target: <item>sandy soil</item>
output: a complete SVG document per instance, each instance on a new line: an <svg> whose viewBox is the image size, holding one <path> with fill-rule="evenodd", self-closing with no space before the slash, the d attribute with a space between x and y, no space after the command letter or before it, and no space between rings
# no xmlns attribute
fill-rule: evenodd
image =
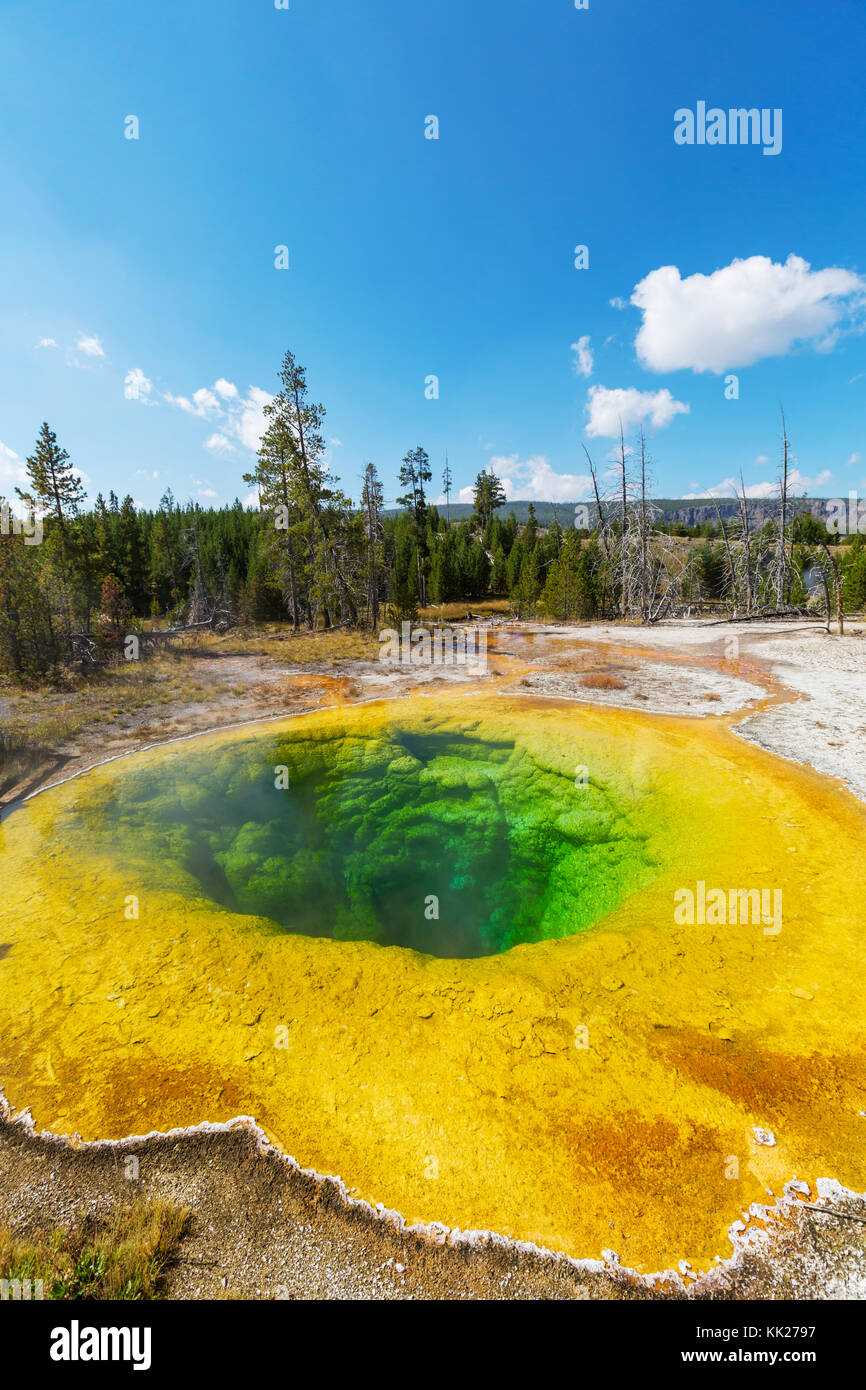
<svg viewBox="0 0 866 1390"><path fill-rule="evenodd" d="M866 1223L866 1203L828 1186L808 1196L840 1215L818 1214L793 1193L769 1223L760 1212L732 1236L732 1260L696 1284L685 1271L654 1289L614 1268L580 1264L495 1238L467 1244L444 1231L409 1232L348 1200L337 1184L304 1174L261 1145L249 1126L227 1132L161 1136L127 1142L141 1158L145 1190L181 1201L193 1210L193 1232L170 1279L173 1297L322 1298L832 1298L866 1298ZM738 734L779 755L812 765L866 800L866 628L860 623L841 639L812 624L678 622L647 629L619 626L566 628L490 625L487 675L420 667L392 669L375 662L349 661L296 668L264 657L202 657L197 664L197 680L221 691L205 701L181 702L117 719L111 727L86 728L22 784L6 789L4 811L19 798L109 757L195 732L336 704L440 691L444 684L578 700L675 714L726 718ZM114 1146L71 1146L38 1135L0 1114L0 1218L18 1228L135 1201ZM582 684L588 675L610 676L612 690Z"/></svg>

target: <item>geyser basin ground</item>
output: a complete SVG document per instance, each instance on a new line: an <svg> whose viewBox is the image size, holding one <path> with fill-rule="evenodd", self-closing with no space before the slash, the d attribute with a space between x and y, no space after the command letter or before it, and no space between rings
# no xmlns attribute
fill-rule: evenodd
<svg viewBox="0 0 866 1390"><path fill-rule="evenodd" d="M688 1259L697 1269L730 1252L724 1233L741 1212L789 1179L831 1176L864 1189L863 898L851 874L866 849L863 811L819 778L773 759L706 721L667 721L541 702L441 698L327 712L259 729L209 736L120 760L33 800L1 826L5 900L0 948L0 1088L52 1131L104 1138L250 1113L302 1164L341 1174L360 1196L398 1208L408 1218L495 1230L583 1257L614 1249L624 1264L651 1271ZM783 923L776 937L759 925L677 925L673 895L702 881L725 890L756 887L783 894ZM754 1129L771 1131L776 1145L757 1143Z"/></svg>

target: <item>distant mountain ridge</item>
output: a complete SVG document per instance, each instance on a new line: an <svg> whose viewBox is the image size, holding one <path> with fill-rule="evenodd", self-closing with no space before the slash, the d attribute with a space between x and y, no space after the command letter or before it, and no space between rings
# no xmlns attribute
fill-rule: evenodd
<svg viewBox="0 0 866 1390"><path fill-rule="evenodd" d="M665 521L682 523L687 526L698 526L706 523L717 524L719 513L725 521L739 516L739 504L736 498L725 497L716 499L685 499L651 498L651 505L663 512ZM585 499L581 502L532 502L538 524L543 527L549 526L555 517L563 527L572 524L577 506L588 507L591 527L597 522L596 504ZM829 517L832 499L789 496L788 505L790 513L808 511L825 523ZM778 514L779 498L748 499L749 519L759 525ZM526 523L530 500L516 500L498 509L496 515L503 519L513 510L518 523ZM450 503L451 520L461 520L473 513L472 504ZM444 504L436 504L441 516L449 511ZM615 499L609 499L609 510L614 513L617 504ZM386 515L396 515L400 509L388 508Z"/></svg>

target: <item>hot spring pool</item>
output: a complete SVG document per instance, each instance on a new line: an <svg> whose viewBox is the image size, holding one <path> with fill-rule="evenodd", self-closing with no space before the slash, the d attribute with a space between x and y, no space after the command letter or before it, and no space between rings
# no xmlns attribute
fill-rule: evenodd
<svg viewBox="0 0 866 1390"><path fill-rule="evenodd" d="M575 934L613 909L626 895L650 883L655 873L647 825L636 791L621 776L615 786L539 762L525 746L466 733L396 727L381 734L312 743L302 737L247 739L214 755L190 746L113 783L84 810L90 844L138 863L184 872L210 900L233 912L268 918L288 933L408 948L449 959L493 955L516 945Z"/></svg>
<svg viewBox="0 0 866 1390"><path fill-rule="evenodd" d="M652 1272L688 1259L697 1270L730 1251L726 1230L744 1211L793 1178L835 1177L856 1191L866 1188L865 917L849 871L866 856L864 809L819 778L741 741L719 721L662 718L540 700L441 696L330 711L174 743L112 762L35 798L0 824L4 892L0 931L0 1090L54 1133L104 1139L250 1115L302 1165L341 1175L356 1194L422 1221L491 1230L584 1258L614 1249L624 1265ZM674 915L676 893L703 883L726 890L767 889L784 901L782 931L770 937L755 925L682 924ZM756 1142L755 1129L772 1133L774 1145Z"/></svg>

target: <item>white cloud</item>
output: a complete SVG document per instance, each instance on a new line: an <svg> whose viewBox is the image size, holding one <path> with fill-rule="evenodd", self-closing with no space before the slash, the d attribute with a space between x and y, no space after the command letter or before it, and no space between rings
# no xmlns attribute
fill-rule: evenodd
<svg viewBox="0 0 866 1390"><path fill-rule="evenodd" d="M571 349L576 355L574 366L575 374L587 377L591 376L594 368L594 356L590 346L591 340L589 336L583 336L576 343L571 344Z"/></svg>
<svg viewBox="0 0 866 1390"><path fill-rule="evenodd" d="M0 496L4 496L11 502L10 492L16 486L24 487L28 480L24 461L20 459L16 452L0 441Z"/></svg>
<svg viewBox="0 0 866 1390"><path fill-rule="evenodd" d="M105 357L104 350L98 337L94 335L89 336L84 334L80 334L75 345L75 350L89 357Z"/></svg>
<svg viewBox="0 0 866 1390"><path fill-rule="evenodd" d="M859 452L853 452L848 460L848 466L856 465L860 460L860 456Z"/></svg>
<svg viewBox="0 0 866 1390"><path fill-rule="evenodd" d="M152 383L141 368L131 368L124 379L124 395L126 399L147 404L156 404L148 399L152 391Z"/></svg>
<svg viewBox="0 0 866 1390"><path fill-rule="evenodd" d="M235 447L231 442L226 435L218 432L211 435L205 442L204 447L214 454L221 455L228 455L235 452Z"/></svg>
<svg viewBox="0 0 866 1390"><path fill-rule="evenodd" d="M219 427L205 442L205 447L211 451L228 453L237 444L252 452L257 452L262 436L268 425L263 408L273 400L271 394L255 386L250 386L246 397L242 397L236 387L222 378L217 381L212 389L204 387L194 392L192 398L165 393L164 400L189 414L212 421Z"/></svg>
<svg viewBox="0 0 866 1390"><path fill-rule="evenodd" d="M668 427L677 415L690 413L690 406L675 399L667 389L643 392L635 388L623 388L609 389L601 385L589 388L585 412L588 416L586 432L589 436L615 438L620 435L620 423L624 432L628 433L645 422L655 429Z"/></svg>
<svg viewBox="0 0 866 1390"><path fill-rule="evenodd" d="M628 306L627 301L619 297L614 297L609 302L611 307L619 311L625 310Z"/></svg>
<svg viewBox="0 0 866 1390"><path fill-rule="evenodd" d="M786 355L798 343L810 342L820 350L832 349L846 317L863 306L866 281L848 270L833 267L814 271L806 260L791 254L783 265L761 255L735 261L709 275L695 274L683 279L677 266L663 266L651 272L635 288L630 301L642 311L643 321L635 342L638 358L647 369L658 372L686 369L719 374L731 368L747 366L767 357Z"/></svg>
<svg viewBox="0 0 866 1390"><path fill-rule="evenodd" d="M243 500L242 504L245 509L258 509L260 506L260 497L257 489L249 493Z"/></svg>
<svg viewBox="0 0 866 1390"><path fill-rule="evenodd" d="M336 448L342 448L343 446L342 440L336 437L331 437L329 440L330 445Z"/></svg>
<svg viewBox="0 0 866 1390"><path fill-rule="evenodd" d="M60 346L54 338L42 337L37 343L35 348L39 349L57 348Z"/></svg>
<svg viewBox="0 0 866 1390"><path fill-rule="evenodd" d="M170 393L165 393L164 398L167 402L178 407L187 413L204 418L212 418L222 410L219 399L210 388L201 388L193 394L192 400L185 396L175 396Z"/></svg>
<svg viewBox="0 0 866 1390"><path fill-rule="evenodd" d="M220 410L220 403L215 393L207 388L201 388L193 394L193 404L195 413L201 416L206 416Z"/></svg>
<svg viewBox="0 0 866 1390"><path fill-rule="evenodd" d="M269 425L264 413L264 407L272 402L272 394L251 385L246 398L239 401L237 407L226 422L229 433L234 435L243 447L253 452L257 452L261 438Z"/></svg>
<svg viewBox="0 0 866 1390"><path fill-rule="evenodd" d="M553 469L546 457L539 455L522 461L517 453L510 456L493 456L488 468L500 478L508 501L519 500L548 501L576 501L589 493L593 484L589 475L560 473ZM460 500L472 501L472 489L462 489L459 495Z"/></svg>
<svg viewBox="0 0 866 1390"><path fill-rule="evenodd" d="M733 478L726 478L723 482L701 491L690 492L683 495L683 500L711 500L715 498L722 499L732 498L738 495L740 488L739 483ZM751 489L746 488L747 495L764 495L763 493L755 494ZM778 488L778 484L770 485ZM766 485L757 485L761 487Z"/></svg>
<svg viewBox="0 0 866 1390"><path fill-rule="evenodd" d="M212 488L206 487L208 488L199 488L198 495L203 498L210 499L215 499L219 495Z"/></svg>
<svg viewBox="0 0 866 1390"><path fill-rule="evenodd" d="M823 470L812 478L802 475L796 467L788 473L788 490L790 495L795 496L813 495L832 480L833 476L831 470ZM740 493L740 482L732 477L728 477L721 483L702 492L685 494L685 500L700 500L716 498L732 498ZM776 479L746 486L745 491L748 498L763 500L780 497L780 481Z"/></svg>

